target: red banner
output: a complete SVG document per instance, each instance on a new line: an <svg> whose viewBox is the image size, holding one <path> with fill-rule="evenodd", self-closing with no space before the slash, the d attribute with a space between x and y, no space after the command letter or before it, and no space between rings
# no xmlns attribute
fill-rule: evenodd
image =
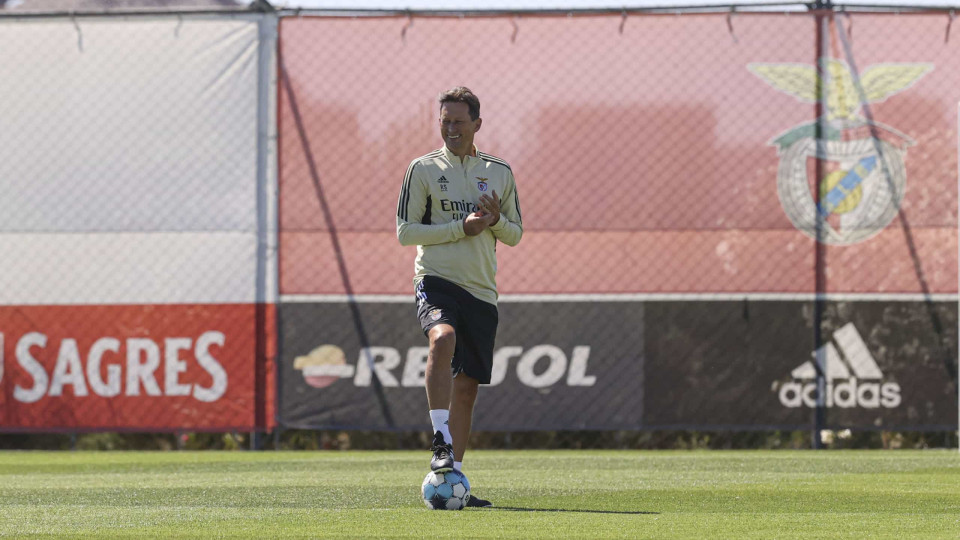
<svg viewBox="0 0 960 540"><path fill-rule="evenodd" d="M949 25L944 15L855 14L818 19L813 14L773 14L630 16L415 18L292 18L281 21L280 148L281 294L410 294L414 250L400 247L395 236L395 205L409 160L439 147L437 93L462 83L478 93L484 122L475 139L479 149L509 161L516 175L526 232L520 247L499 249L501 293L811 293L816 289L815 250L818 221L824 239L825 293L953 293L957 291L957 103L960 99L960 39L944 40ZM817 106L817 88L823 88L828 98ZM820 29L829 45L817 52ZM815 206L817 189L826 204Z"/></svg>
<svg viewBox="0 0 960 540"><path fill-rule="evenodd" d="M58 429L218 430L263 428L273 424L272 369L265 360L274 355L267 334L272 334L273 306L242 304L212 305L46 306L12 306L0 308L0 337L3 357L0 366L0 430Z"/></svg>

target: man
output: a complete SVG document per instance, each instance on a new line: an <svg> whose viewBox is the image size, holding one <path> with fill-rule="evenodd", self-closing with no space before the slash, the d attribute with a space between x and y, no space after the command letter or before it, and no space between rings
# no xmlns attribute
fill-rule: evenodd
<svg viewBox="0 0 960 540"><path fill-rule="evenodd" d="M435 471L460 470L470 435L473 411L479 384L489 384L498 318L496 282L496 241L514 247L522 237L522 226L515 180L510 166L503 160L477 151L473 138L482 125L479 99L467 87L456 87L439 95L440 113L439 124L443 147L412 161L407 170L398 203L397 232L401 245L418 245L414 279L419 321L430 344L424 381L434 434L431 468ZM493 506L487 501L471 496L467 506Z"/></svg>

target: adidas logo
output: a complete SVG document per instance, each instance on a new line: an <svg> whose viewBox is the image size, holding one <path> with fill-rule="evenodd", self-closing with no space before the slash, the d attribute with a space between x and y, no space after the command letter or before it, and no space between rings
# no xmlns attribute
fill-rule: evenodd
<svg viewBox="0 0 960 540"><path fill-rule="evenodd" d="M817 406L818 396L816 379L817 373L816 364L820 365L826 380L826 385L823 406L830 407L851 408L855 407L872 408L895 408L901 404L900 385L893 382L882 382L883 374L853 323L848 323L833 334L832 342L828 343L813 353L814 360L805 362L791 372L792 381L780 385L778 395L782 406L793 408L804 406L812 408ZM775 391L778 383L774 383Z"/></svg>
<svg viewBox="0 0 960 540"><path fill-rule="evenodd" d="M446 176L442 176L438 179L438 183L442 184L446 184L450 182L444 177Z"/></svg>

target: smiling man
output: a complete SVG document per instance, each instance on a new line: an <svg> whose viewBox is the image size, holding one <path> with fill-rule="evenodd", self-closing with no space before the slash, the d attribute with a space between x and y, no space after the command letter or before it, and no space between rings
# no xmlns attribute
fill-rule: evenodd
<svg viewBox="0 0 960 540"><path fill-rule="evenodd" d="M434 435L431 464L432 471L460 470L471 431L472 416L480 384L490 384L495 337L498 323L496 276L496 241L514 247L522 237L522 224L515 180L510 166L503 160L477 151L473 138L482 125L479 99L467 87L456 87L439 95L440 112L439 125L444 147L413 160L407 170L398 202L397 233L401 245L417 245L414 281L418 318L430 345L424 381ZM491 502L472 496L467 506L489 507Z"/></svg>

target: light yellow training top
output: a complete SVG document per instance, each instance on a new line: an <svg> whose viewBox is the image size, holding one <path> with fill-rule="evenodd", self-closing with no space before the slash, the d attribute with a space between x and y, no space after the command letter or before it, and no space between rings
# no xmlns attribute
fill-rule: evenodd
<svg viewBox="0 0 960 540"><path fill-rule="evenodd" d="M407 170L398 202L397 221L397 235L402 246L417 245L414 285L427 275L439 277L458 285L479 299L496 305L498 295L496 285L496 240L511 246L518 244L522 235L522 223L515 179L509 165L503 160L477 151L475 156L468 156L462 161L445 147L413 160ZM499 221L476 236L466 237L462 222L469 214L478 210L481 194L492 195L494 190L500 198L501 215Z"/></svg>

